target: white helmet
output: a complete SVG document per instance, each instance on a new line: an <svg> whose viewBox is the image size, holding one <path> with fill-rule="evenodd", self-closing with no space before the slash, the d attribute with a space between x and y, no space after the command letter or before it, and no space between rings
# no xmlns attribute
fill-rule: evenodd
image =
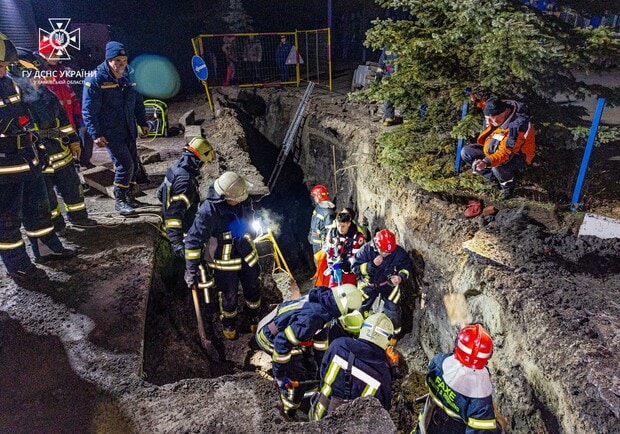
<svg viewBox="0 0 620 434"><path fill-rule="evenodd" d="M358 310L361 306L363 299L363 295L361 290L356 287L358 286L351 284L343 284L332 288L332 293L341 314L344 315L351 313L355 310Z"/></svg>
<svg viewBox="0 0 620 434"><path fill-rule="evenodd" d="M214 183L214 188L217 193L224 196L226 200L231 200L241 202L247 199L248 195L248 188L250 185L246 180L235 172L227 171L222 174Z"/></svg>
<svg viewBox="0 0 620 434"><path fill-rule="evenodd" d="M373 343L381 348L385 350L389 344L390 339L394 333L394 328L390 319L383 313L375 313L377 314L370 315L364 322L361 327L359 339Z"/></svg>

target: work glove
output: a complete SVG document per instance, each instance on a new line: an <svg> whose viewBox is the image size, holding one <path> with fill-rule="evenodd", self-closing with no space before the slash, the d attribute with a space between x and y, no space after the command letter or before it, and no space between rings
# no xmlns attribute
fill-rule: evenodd
<svg viewBox="0 0 620 434"><path fill-rule="evenodd" d="M182 244L176 244L172 246L173 251L175 256L179 258L184 258L185 255L184 250L184 245Z"/></svg>
<svg viewBox="0 0 620 434"><path fill-rule="evenodd" d="M402 377L399 371L399 365L400 359L399 355L393 346L389 345L386 349L385 353L387 358L390 369L390 373L393 379L400 378Z"/></svg>
<svg viewBox="0 0 620 434"><path fill-rule="evenodd" d="M240 237L242 238L235 238L234 241L235 246L238 252L242 257L246 257L247 255L251 254L254 249L253 243L245 237Z"/></svg>
<svg viewBox="0 0 620 434"><path fill-rule="evenodd" d="M282 378L284 379L276 379L279 388L286 391L287 390L293 389L297 386L294 384L298 382L291 380L287 377Z"/></svg>
<svg viewBox="0 0 620 434"><path fill-rule="evenodd" d="M82 151L80 142L73 142L68 144L68 146L71 152L75 159L79 160Z"/></svg>
<svg viewBox="0 0 620 434"><path fill-rule="evenodd" d="M192 289L195 285L197 287L199 280L199 274L200 276L199 270L186 270L184 275L184 279L188 287L188 288Z"/></svg>

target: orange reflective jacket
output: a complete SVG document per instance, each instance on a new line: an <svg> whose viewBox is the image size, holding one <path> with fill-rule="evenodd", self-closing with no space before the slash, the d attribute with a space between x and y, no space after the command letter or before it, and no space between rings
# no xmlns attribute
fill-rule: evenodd
<svg viewBox="0 0 620 434"><path fill-rule="evenodd" d="M505 101L511 109L511 113L501 126L495 127L489 124L479 136L477 142L483 146L483 151L485 155L491 162L491 167L496 167L508 161L513 154L524 153L527 165L531 163L535 155L535 131L530 121L530 117L524 105L514 101Z"/></svg>

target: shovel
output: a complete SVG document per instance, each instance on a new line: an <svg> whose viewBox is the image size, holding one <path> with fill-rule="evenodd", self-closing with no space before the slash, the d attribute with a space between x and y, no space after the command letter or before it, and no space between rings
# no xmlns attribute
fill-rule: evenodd
<svg viewBox="0 0 620 434"><path fill-rule="evenodd" d="M202 346L205 350L210 360L214 362L219 362L219 354L214 346L211 341L207 339L201 312L197 286L193 285L191 289L192 291L193 300L197 321L200 340Z"/></svg>

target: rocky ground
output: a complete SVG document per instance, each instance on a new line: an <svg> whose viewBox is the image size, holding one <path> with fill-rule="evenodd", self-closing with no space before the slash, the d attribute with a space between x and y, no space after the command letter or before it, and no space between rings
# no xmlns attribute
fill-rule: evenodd
<svg viewBox="0 0 620 434"><path fill-rule="evenodd" d="M468 194L444 198L423 193L408 185L392 186L373 163L372 138L382 130L376 108L344 103L344 96L317 91L303 130L299 165L286 165L277 188L268 196L263 180L269 177L279 150L272 146L281 142L302 90L284 93L274 87L257 93L229 91L215 94L215 119L205 107L203 95L171 104L172 123L193 107L207 137L215 144L219 162L205 170L203 188L223 170L238 170L251 180L259 213L273 230L300 286L307 287L312 272L305 239L311 211L307 187L319 181L329 185L341 206L355 205L371 228L391 226L416 263L416 282L405 289L405 324L407 332L398 347L404 357L400 368L406 376L395 395L390 415L371 399L357 401L319 423L290 422L279 413L276 386L268 377L268 361L258 352L243 322L239 341L223 343L213 313L205 309L208 331L222 357L221 363L210 363L197 341L194 312L182 280L182 264L175 263L161 235L156 205L133 218L118 218L111 199L91 189L86 200L91 214L101 225L95 228L69 228L65 242L80 249L77 259L43 266L50 279L30 287L20 287L0 274L0 432L22 433L42 432L241 432L409 432L414 421L413 400L424 392L422 372L430 357L437 351L450 351L456 331L444 295L461 294L471 320L484 322L495 338L496 350L490 367L496 386L496 398L514 433L619 432L620 304L620 242L575 237L581 217L532 205L528 198L502 203L495 223L483 227L480 219L465 219L462 214ZM141 200L155 205L154 191L185 141L182 136L140 141L140 153L151 179ZM262 279L268 295L263 302L265 310L281 296L268 272ZM272 269L269 246L261 248L263 270ZM619 210L617 198L604 200L601 210ZM105 154L96 153L93 162L110 165Z"/></svg>

